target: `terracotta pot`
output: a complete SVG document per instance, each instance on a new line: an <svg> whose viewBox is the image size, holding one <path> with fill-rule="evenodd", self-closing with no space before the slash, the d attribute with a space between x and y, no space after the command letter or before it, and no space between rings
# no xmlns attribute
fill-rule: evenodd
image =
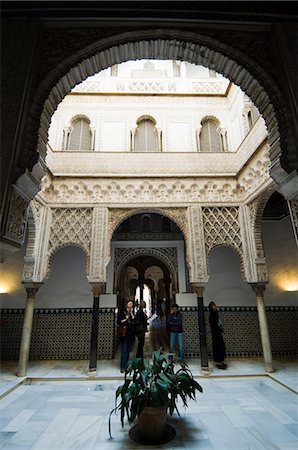
<svg viewBox="0 0 298 450"><path fill-rule="evenodd" d="M151 442L157 442L163 438L165 433L166 422L167 416L167 405L162 407L145 407L139 416L138 421L138 427L139 435L143 438Z"/></svg>

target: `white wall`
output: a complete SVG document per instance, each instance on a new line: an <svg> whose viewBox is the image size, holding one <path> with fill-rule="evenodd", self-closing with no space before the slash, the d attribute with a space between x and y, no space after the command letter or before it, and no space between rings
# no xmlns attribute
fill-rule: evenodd
<svg viewBox="0 0 298 450"><path fill-rule="evenodd" d="M210 277L204 293L204 303L206 307L210 301L214 301L216 304L224 306L255 306L255 295L249 285L244 281L242 279L240 271L240 259L236 252L229 248L223 247L217 247L210 253L209 264Z"/></svg>
<svg viewBox="0 0 298 450"><path fill-rule="evenodd" d="M263 221L262 228L263 242L269 273L270 282L266 289L266 299L273 305L289 305L298 306L298 249L296 244L292 227L289 216L279 221ZM296 285L297 292L286 292L286 289L292 285Z"/></svg>
<svg viewBox="0 0 298 450"><path fill-rule="evenodd" d="M269 282L264 293L266 306L298 306L298 292L285 292L285 286L286 280L292 281L296 281L298 287L298 250L295 241L289 217L279 221L264 221L262 229L263 241L264 248L269 274ZM211 252L209 261L210 273L210 278L204 294L204 302L206 306L212 300L220 305L229 306L256 306L255 295L250 286L242 278L240 272L240 260L236 252L228 248L220 247Z"/></svg>

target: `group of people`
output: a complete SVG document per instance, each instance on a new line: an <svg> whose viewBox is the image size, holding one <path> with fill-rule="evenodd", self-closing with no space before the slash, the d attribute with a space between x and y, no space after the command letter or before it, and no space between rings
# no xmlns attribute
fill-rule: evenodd
<svg viewBox="0 0 298 450"><path fill-rule="evenodd" d="M136 355L137 358L143 358L144 354L145 333L148 331L148 318L145 310L146 304L142 299L136 313L133 300L128 300L124 309L118 315L117 323L118 327L125 327L125 335L120 338L121 346L120 369L124 373L136 336L138 340ZM169 356L169 361L173 360L176 344L178 347L180 362L185 362L183 316L179 310L179 306L175 303L171 307L170 313L166 319L167 329L170 335ZM213 301L209 303L209 320L212 338L213 352L213 359L219 369L226 369L227 365L224 361L226 353L223 337L223 326L218 314L217 305Z"/></svg>
<svg viewBox="0 0 298 450"><path fill-rule="evenodd" d="M145 301L141 301L137 312L134 311L134 304L132 300L127 300L125 309L121 311L118 316L118 327L125 326L125 335L120 338L121 344L120 371L124 372L126 367L133 344L137 335L138 340L138 344L137 348L136 357L140 357L143 358L143 353L145 338L145 334L148 330L147 316L144 310L146 305Z"/></svg>

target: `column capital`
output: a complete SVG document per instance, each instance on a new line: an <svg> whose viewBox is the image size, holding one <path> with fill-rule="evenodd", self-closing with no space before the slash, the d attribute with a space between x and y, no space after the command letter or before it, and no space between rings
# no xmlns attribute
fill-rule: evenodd
<svg viewBox="0 0 298 450"><path fill-rule="evenodd" d="M44 283L26 282L24 282L22 283L26 291L28 299L29 298L34 297L36 293L37 293L39 289Z"/></svg>
<svg viewBox="0 0 298 450"><path fill-rule="evenodd" d="M263 295L264 291L265 291L267 282L257 282L255 283L249 283L254 292L258 295L264 296Z"/></svg>
<svg viewBox="0 0 298 450"><path fill-rule="evenodd" d="M197 295L199 297L203 297L203 295L206 285L205 283L191 283L192 286L194 291Z"/></svg>
<svg viewBox="0 0 298 450"><path fill-rule="evenodd" d="M94 297L99 297L100 294L104 292L105 288L105 283L103 282L91 282L88 284L90 284Z"/></svg>

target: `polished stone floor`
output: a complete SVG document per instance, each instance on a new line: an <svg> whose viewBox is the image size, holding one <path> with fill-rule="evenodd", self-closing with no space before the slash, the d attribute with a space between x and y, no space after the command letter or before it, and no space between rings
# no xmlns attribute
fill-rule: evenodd
<svg viewBox="0 0 298 450"><path fill-rule="evenodd" d="M136 443L128 435L129 428L128 424L121 428L119 415L112 415L112 431L113 439L109 439L108 430L108 415L114 404L116 387L123 381L123 376L119 371L118 360L98 361L97 377L92 378L88 377L88 361L30 361L28 371L28 377L20 378L16 376L17 361L4 361L1 366L0 389L0 449L25 450L29 449L42 450L50 449L55 450L98 450L143 449L147 448L184 450L188 449L223 450L287 450L298 449L298 370L298 360L280 358L274 361L276 370L273 374L265 374L262 359L239 358L228 360L229 368L222 372L210 363L210 375L206 376L201 375L199 359L192 359L187 362L203 388L203 394L197 395L197 402L190 402L187 409L180 408L181 418L175 415L167 421L176 428L176 437L167 444L159 446L147 446Z"/></svg>

